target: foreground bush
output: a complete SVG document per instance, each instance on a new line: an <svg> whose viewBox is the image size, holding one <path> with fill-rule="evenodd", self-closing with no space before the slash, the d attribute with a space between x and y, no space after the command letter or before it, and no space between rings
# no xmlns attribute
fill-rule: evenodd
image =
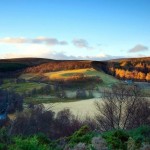
<svg viewBox="0 0 150 150"><path fill-rule="evenodd" d="M132 137L135 142L136 148L140 148L141 147L143 143L150 143L150 126L141 126L141 127L133 129L134 130L129 131L130 136Z"/></svg>
<svg viewBox="0 0 150 150"><path fill-rule="evenodd" d="M33 137L24 138L16 137L14 138L13 143L13 144L9 146L9 150L47 150L49 149L47 145L43 144L40 144L37 138L37 136L33 136Z"/></svg>
<svg viewBox="0 0 150 150"><path fill-rule="evenodd" d="M113 131L104 133L103 136L104 140L105 138L107 143L108 144L110 149L116 150L121 149L121 150L125 150L127 149L127 145L126 142L127 142L129 138L129 134L126 132L122 130L115 130Z"/></svg>
<svg viewBox="0 0 150 150"><path fill-rule="evenodd" d="M25 136L20 136L16 135L12 136L8 136L8 131L5 129L1 129L0 132L0 150L149 150L150 144L150 127L148 126L142 126L133 130L128 131L124 130L117 130L109 131L102 133L101 134L95 131L91 131L89 127L88 126L84 126L79 129L79 130L75 131L72 135L67 137L59 138L56 140L52 140L47 136L43 133L39 133L35 135Z"/></svg>
<svg viewBox="0 0 150 150"><path fill-rule="evenodd" d="M82 127L71 136L68 138L68 142L71 147L72 147L77 144L80 143L90 144L93 137L94 137L94 133L90 131L89 127L88 126L84 126Z"/></svg>
<svg viewBox="0 0 150 150"><path fill-rule="evenodd" d="M92 140L92 147L96 150L107 150L108 148L107 149L107 144L105 140L101 137L94 137Z"/></svg>

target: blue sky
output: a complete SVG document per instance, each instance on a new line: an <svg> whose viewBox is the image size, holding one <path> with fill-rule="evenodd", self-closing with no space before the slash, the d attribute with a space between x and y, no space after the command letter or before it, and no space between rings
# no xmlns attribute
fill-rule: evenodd
<svg viewBox="0 0 150 150"><path fill-rule="evenodd" d="M0 58L29 57L43 57L57 59L89 59L100 60L127 57L133 57L150 56L150 0L0 0Z"/></svg>

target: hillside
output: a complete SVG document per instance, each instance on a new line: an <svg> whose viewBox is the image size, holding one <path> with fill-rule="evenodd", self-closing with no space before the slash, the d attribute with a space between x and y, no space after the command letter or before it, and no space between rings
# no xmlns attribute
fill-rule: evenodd
<svg viewBox="0 0 150 150"><path fill-rule="evenodd" d="M31 66L33 65L37 65L48 62L53 61L52 59L38 58L34 58L30 57L32 58L19 58L5 59L0 59L0 63L16 63L23 64Z"/></svg>
<svg viewBox="0 0 150 150"><path fill-rule="evenodd" d="M100 91L104 88L111 88L112 85L126 79L130 80L139 81L144 81L138 84L143 90L144 94L149 94L150 87L148 83L142 83L150 80L148 77L150 73L149 69L150 59L149 57L147 58L137 58L125 59L106 61L70 60L55 60L39 58L26 58L12 59L0 60L0 78L1 76L0 85L0 89L7 90L11 90L24 96L25 98L25 102L28 103L32 102L36 103L40 103L45 102L45 103L52 102L56 102L65 99L65 101L93 98L94 97L100 97Z"/></svg>
<svg viewBox="0 0 150 150"><path fill-rule="evenodd" d="M108 68L107 73L108 73L120 79L125 79L137 81L145 81L143 82L148 81L149 83L150 79L150 57L144 57L142 58L133 58L121 59L113 60L109 61L107 65L107 70Z"/></svg>
<svg viewBox="0 0 150 150"><path fill-rule="evenodd" d="M127 58L113 59L109 61L114 62L127 61L150 61L150 57L140 57L138 58Z"/></svg>
<svg viewBox="0 0 150 150"><path fill-rule="evenodd" d="M16 71L24 69L29 67L38 65L52 61L54 61L50 59L38 58L16 58L14 59L0 59L0 70L1 74L3 72Z"/></svg>
<svg viewBox="0 0 150 150"><path fill-rule="evenodd" d="M104 71L104 72L113 76L120 79L131 79L137 81L150 81L150 57L145 57L141 58L133 58L119 59L107 61L98 61L78 60L56 60L40 58L28 58L8 59L4 59L0 60L0 75L1 77L14 76L18 77L19 76L23 73L45 73L59 71L67 70L80 69L93 68L99 71Z"/></svg>
<svg viewBox="0 0 150 150"><path fill-rule="evenodd" d="M58 61L53 61L46 63L41 64L33 67L30 67L26 69L25 70L26 73L44 73L52 71L57 71L66 70L77 69L90 68L92 67L91 62L92 61L80 61L72 60L68 61L68 60L63 61L61 60L56 60Z"/></svg>

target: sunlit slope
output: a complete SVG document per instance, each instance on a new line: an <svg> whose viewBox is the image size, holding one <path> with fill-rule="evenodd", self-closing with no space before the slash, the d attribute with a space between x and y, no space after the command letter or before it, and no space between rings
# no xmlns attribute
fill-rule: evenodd
<svg viewBox="0 0 150 150"><path fill-rule="evenodd" d="M59 71L48 73L44 73L46 74L44 75L49 77L49 79L53 80L62 79L66 79L72 76L80 73L85 74L87 74L85 73L89 71L92 69L75 69L73 70L69 70Z"/></svg>
<svg viewBox="0 0 150 150"><path fill-rule="evenodd" d="M118 82L120 81L118 80L112 76L107 74L102 71L98 71L94 69L88 68L90 69L82 69L68 70L53 72L43 74L48 77L49 77L50 80L66 79L77 74L84 74L86 76L96 76L100 77L103 82L102 81L102 85L104 85L108 86Z"/></svg>

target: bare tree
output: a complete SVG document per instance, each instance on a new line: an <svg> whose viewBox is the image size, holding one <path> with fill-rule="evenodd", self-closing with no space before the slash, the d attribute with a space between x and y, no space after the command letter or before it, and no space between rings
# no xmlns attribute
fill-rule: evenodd
<svg viewBox="0 0 150 150"><path fill-rule="evenodd" d="M11 127L9 131L9 135L31 135L40 132L47 134L45 135L50 135L52 130L52 125L54 118L54 112L53 112L50 110L45 109L43 105L41 104L42 105L37 105L33 108L29 110L27 110L23 112L16 114L16 118L12 123Z"/></svg>
<svg viewBox="0 0 150 150"><path fill-rule="evenodd" d="M95 102L96 108L99 111L96 115L96 119L101 129L101 130L122 129L134 128L140 125L149 124L150 122L149 118L150 116L150 105L146 98L142 95L141 90L138 86L134 85L117 84L113 86L111 90L107 89L103 91L102 97L102 101L99 101Z"/></svg>
<svg viewBox="0 0 150 150"><path fill-rule="evenodd" d="M55 133L56 131L55 135L57 138L60 137L69 136L77 130L82 126L82 123L80 119L72 114L72 112L68 109L63 109L63 110L58 112L56 116L55 123Z"/></svg>

